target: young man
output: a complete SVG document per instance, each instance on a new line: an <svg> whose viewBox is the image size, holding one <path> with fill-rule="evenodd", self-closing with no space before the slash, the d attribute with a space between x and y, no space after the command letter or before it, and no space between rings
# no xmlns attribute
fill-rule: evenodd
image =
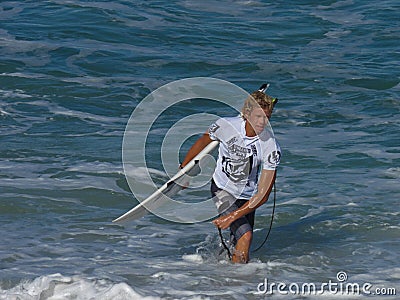
<svg viewBox="0 0 400 300"><path fill-rule="evenodd" d="M246 99L240 116L220 119L210 126L208 132L198 139L190 149L181 165L182 168L205 147L214 140L219 140L219 150L216 168L214 172L211 187L212 194L220 216L212 222L220 229L226 229L230 227L231 233L231 241L235 247L232 257L232 262L239 263L247 263L249 259L249 251L252 239L253 231L255 210L266 202L274 184L276 176L276 168L279 163L281 154L280 148L274 137L268 125L274 106L278 100L263 93L268 85L263 85L259 90L254 92Z"/></svg>

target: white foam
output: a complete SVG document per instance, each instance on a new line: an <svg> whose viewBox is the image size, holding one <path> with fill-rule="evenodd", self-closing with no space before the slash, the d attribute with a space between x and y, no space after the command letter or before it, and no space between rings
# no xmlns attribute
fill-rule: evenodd
<svg viewBox="0 0 400 300"><path fill-rule="evenodd" d="M68 109L64 107L47 102L46 105L50 112L57 115L63 115L67 116L76 117L82 120L86 121L90 120L91 121L102 123L113 123L120 122L121 119L116 117L111 117L98 115L86 112L83 112L75 110Z"/></svg>
<svg viewBox="0 0 400 300"><path fill-rule="evenodd" d="M394 167L387 169L384 173L384 175L390 178L395 179L400 178L400 167Z"/></svg>
<svg viewBox="0 0 400 300"><path fill-rule="evenodd" d="M145 299L149 300L154 299L160 299L155 297L141 295L125 283L114 283L103 280L94 280L84 279L77 276L67 277L60 274L50 274L52 275L42 276L37 278L32 281L23 282L13 288L6 290L0 289L0 299L5 299L9 300L14 299L28 300L35 299L62 300L60 299L101 299L105 300L120 299L127 299L133 300L138 299Z"/></svg>
<svg viewBox="0 0 400 300"><path fill-rule="evenodd" d="M73 172L95 173L98 174L123 174L123 171L120 165L116 165L112 163L104 162L96 161L98 162L81 162L78 164L67 168L66 171Z"/></svg>
<svg viewBox="0 0 400 300"><path fill-rule="evenodd" d="M0 115L9 115L9 113L5 111L0 108Z"/></svg>
<svg viewBox="0 0 400 300"><path fill-rule="evenodd" d="M184 261L195 263L203 263L203 257L202 259L201 255L197 254L190 254L186 255L183 255L182 258Z"/></svg>
<svg viewBox="0 0 400 300"><path fill-rule="evenodd" d="M317 215L324 211L324 207L319 207L317 208L313 208L309 209L306 215L301 217L300 219L305 219L315 215Z"/></svg>
<svg viewBox="0 0 400 300"><path fill-rule="evenodd" d="M18 89L14 90L0 90L0 96L2 96L4 98L20 98L22 99L27 98L31 98L32 96L28 94L25 93L25 91Z"/></svg>
<svg viewBox="0 0 400 300"><path fill-rule="evenodd" d="M167 175L163 172L159 170L151 168L139 167L134 167L130 165L125 165L124 171L126 176L132 178L133 178L138 182L149 185L153 185L153 181L149 179L149 175L153 175L158 176L165 179L166 180L168 179Z"/></svg>

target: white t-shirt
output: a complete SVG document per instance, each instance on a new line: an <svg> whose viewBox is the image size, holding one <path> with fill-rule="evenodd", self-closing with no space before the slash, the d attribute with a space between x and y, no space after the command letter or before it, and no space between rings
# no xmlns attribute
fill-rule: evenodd
<svg viewBox="0 0 400 300"><path fill-rule="evenodd" d="M221 118L211 125L208 130L210 139L220 141L217 163L213 176L213 180L218 187L228 192L238 199L250 199L257 191L257 186L260 169L275 170L279 163L281 155L281 150L271 131L266 127L262 133L253 137L247 137L245 130L245 120L239 116L228 118Z"/></svg>

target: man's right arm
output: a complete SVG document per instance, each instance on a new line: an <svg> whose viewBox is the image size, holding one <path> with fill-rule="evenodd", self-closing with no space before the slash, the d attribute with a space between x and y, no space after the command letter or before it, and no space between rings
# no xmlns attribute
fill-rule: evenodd
<svg viewBox="0 0 400 300"><path fill-rule="evenodd" d="M180 166L181 169L198 154L209 144L213 141L210 137L208 133L209 132L205 133L194 143L187 153L183 161Z"/></svg>

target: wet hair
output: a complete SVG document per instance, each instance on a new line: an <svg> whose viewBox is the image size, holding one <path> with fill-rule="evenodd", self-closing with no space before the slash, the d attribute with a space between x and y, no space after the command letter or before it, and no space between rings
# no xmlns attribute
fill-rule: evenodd
<svg viewBox="0 0 400 300"><path fill-rule="evenodd" d="M242 117L244 118L250 114L254 108L256 108L260 107L263 109L267 109L271 112L272 112L274 104L273 104L276 99L260 91L256 91L252 93L251 93L247 99L245 100L241 113Z"/></svg>

